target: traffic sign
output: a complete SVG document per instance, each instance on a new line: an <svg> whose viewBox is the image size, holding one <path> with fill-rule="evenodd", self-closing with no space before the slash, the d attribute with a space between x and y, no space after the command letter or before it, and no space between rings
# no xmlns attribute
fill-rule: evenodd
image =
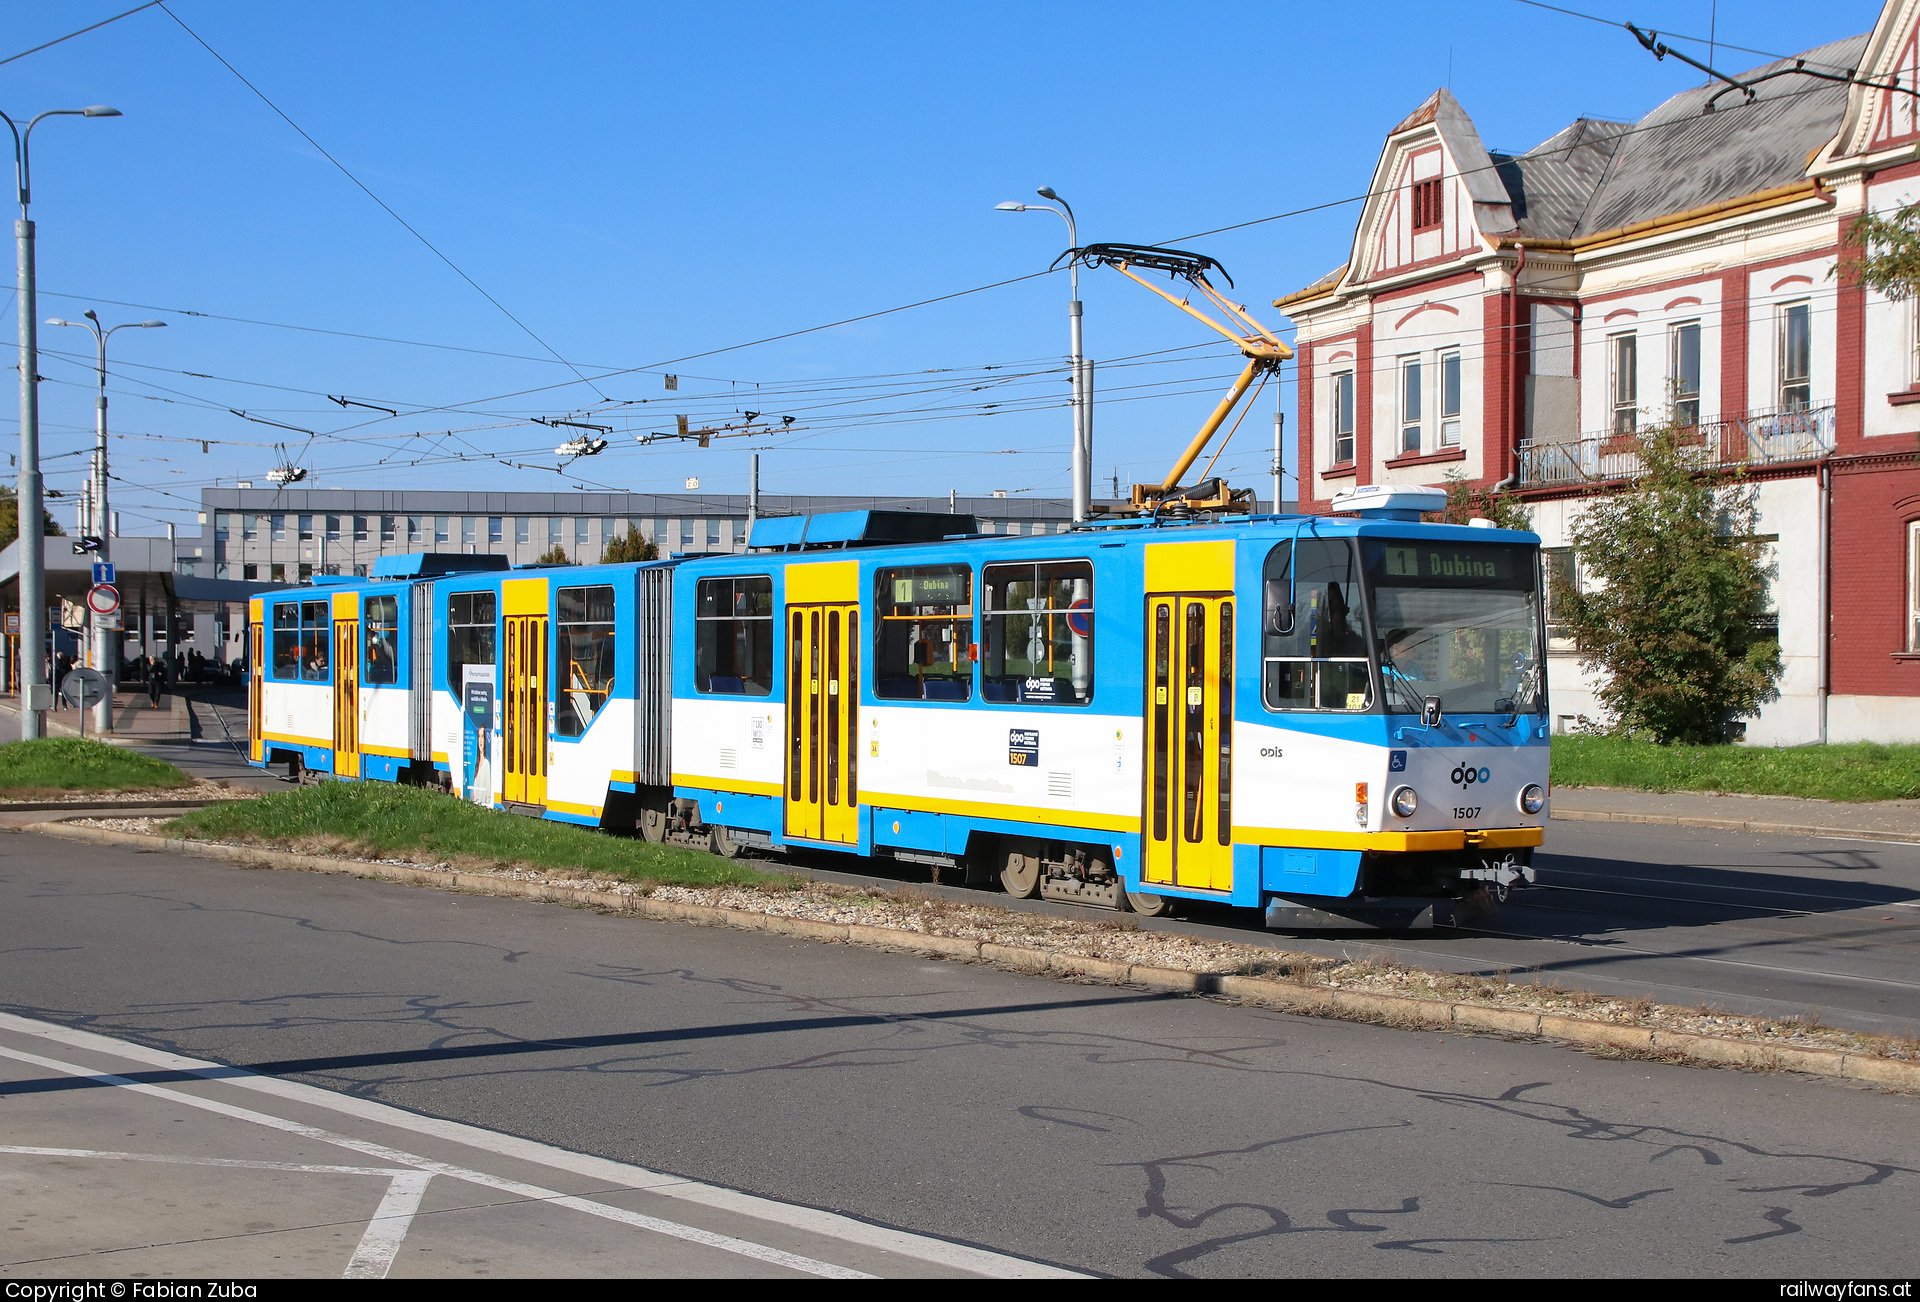
<svg viewBox="0 0 1920 1302"><path fill-rule="evenodd" d="M97 561L92 564L92 583L97 584L115 584L117 580L115 563L108 561Z"/></svg>
<svg viewBox="0 0 1920 1302"><path fill-rule="evenodd" d="M121 603L120 593L114 585L106 583L100 583L91 588L87 598L87 606L95 615L106 615L115 613L119 610Z"/></svg>
<svg viewBox="0 0 1920 1302"><path fill-rule="evenodd" d="M59 688L61 700L70 707L83 708L93 705L103 699L106 693L106 679L98 671L85 667L76 667L63 678Z"/></svg>
<svg viewBox="0 0 1920 1302"><path fill-rule="evenodd" d="M72 543L72 554L77 555L84 555L100 551L104 541L99 536L83 535Z"/></svg>
<svg viewBox="0 0 1920 1302"><path fill-rule="evenodd" d="M20 632L20 616L18 612L7 612L4 617L4 634L11 636L18 636Z"/></svg>

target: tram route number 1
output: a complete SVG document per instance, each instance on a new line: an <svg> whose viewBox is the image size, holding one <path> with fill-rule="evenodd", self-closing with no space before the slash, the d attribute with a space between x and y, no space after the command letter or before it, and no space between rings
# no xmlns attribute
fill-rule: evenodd
<svg viewBox="0 0 1920 1302"><path fill-rule="evenodd" d="M1009 733L1009 762L1011 766L1037 767L1039 760L1039 733L1037 729L1011 729Z"/></svg>

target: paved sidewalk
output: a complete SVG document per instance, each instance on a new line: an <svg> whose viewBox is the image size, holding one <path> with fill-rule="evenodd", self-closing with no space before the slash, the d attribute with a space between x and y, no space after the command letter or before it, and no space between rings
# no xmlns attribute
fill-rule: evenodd
<svg viewBox="0 0 1920 1302"><path fill-rule="evenodd" d="M278 1078L262 1076L43 1022L0 1014L0 1094L7 1123L0 1136L0 1188L10 1229L0 1240L0 1277L128 1276L418 1278L646 1277L659 1278L1069 1277L1071 1271L643 1169Z"/></svg>
<svg viewBox="0 0 1920 1302"><path fill-rule="evenodd" d="M1552 816L1557 819L1651 823L1810 835L1857 836L1864 839L1920 842L1920 800L1851 803L1786 797L1690 792L1661 793L1615 789L1555 787L1551 800Z"/></svg>

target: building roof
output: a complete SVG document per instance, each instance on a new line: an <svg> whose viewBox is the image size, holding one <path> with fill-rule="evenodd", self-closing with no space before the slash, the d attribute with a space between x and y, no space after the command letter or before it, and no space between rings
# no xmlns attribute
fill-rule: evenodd
<svg viewBox="0 0 1920 1302"><path fill-rule="evenodd" d="M1809 156L1834 137L1847 104L1846 84L1799 78L1783 78L1757 86L1752 105L1722 83L1711 83L1677 94L1633 124L1581 119L1521 156L1494 155L1495 165L1511 196L1520 233L1544 239L1573 239L1791 184L1805 177ZM1855 68L1869 37L1865 33L1815 48L1795 57L1810 64ZM1792 58L1752 68L1740 78L1792 65ZM1719 112L1706 113L1707 104L1720 90Z"/></svg>

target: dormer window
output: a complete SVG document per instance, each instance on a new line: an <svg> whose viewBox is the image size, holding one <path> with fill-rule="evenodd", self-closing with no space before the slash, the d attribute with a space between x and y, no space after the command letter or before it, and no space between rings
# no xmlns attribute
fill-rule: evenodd
<svg viewBox="0 0 1920 1302"><path fill-rule="evenodd" d="M1429 180L1415 182L1412 187L1413 211L1413 229L1416 233L1441 226L1443 217L1442 177Z"/></svg>

